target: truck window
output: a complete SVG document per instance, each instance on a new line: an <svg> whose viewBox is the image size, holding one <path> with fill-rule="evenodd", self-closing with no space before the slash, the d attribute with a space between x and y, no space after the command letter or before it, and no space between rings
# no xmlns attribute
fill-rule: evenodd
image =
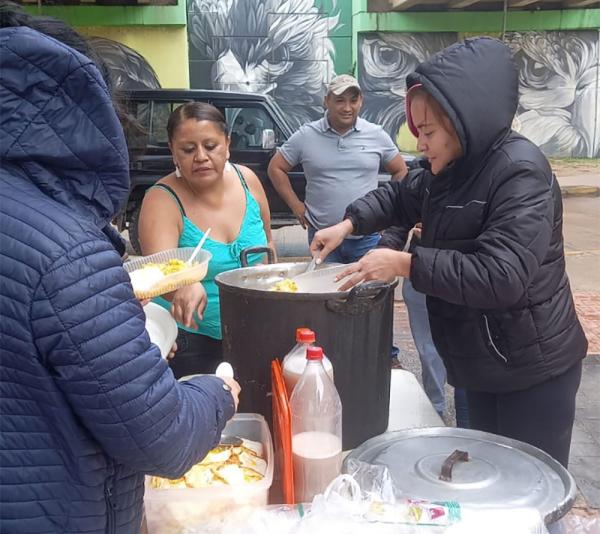
<svg viewBox="0 0 600 534"><path fill-rule="evenodd" d="M274 130L275 134L276 144L282 137L281 132L277 127L270 115L262 108L258 107L224 107L225 117L231 133L231 149L235 150L258 149L262 149L262 134L264 130L269 129Z"/></svg>
<svg viewBox="0 0 600 534"><path fill-rule="evenodd" d="M154 101L152 104L149 133L149 144L158 147L167 147L168 145L167 122L172 111L184 103L185 102L177 101L162 102Z"/></svg>
<svg viewBox="0 0 600 534"><path fill-rule="evenodd" d="M149 135L149 145L159 147L168 145L168 139L166 127L171 111L171 103L167 102L153 102L151 111Z"/></svg>
<svg viewBox="0 0 600 534"><path fill-rule="evenodd" d="M128 112L136 121L137 125L126 124L125 131L128 147L131 153L141 153L145 152L148 141L148 133L150 114L150 103L143 101L129 101L127 104Z"/></svg>

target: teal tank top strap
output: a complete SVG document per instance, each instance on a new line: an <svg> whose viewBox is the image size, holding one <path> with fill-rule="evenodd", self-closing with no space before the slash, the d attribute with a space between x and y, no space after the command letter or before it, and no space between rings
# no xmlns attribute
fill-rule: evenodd
<svg viewBox="0 0 600 534"><path fill-rule="evenodd" d="M169 186L165 184L159 184L152 185L149 189L153 189L158 188L163 190L170 194L177 204L179 208L180 212L183 217L186 217L186 213L184 208L178 196L174 190Z"/></svg>
<svg viewBox="0 0 600 534"><path fill-rule="evenodd" d="M232 164L232 165L236 172L245 190L249 192L249 188L243 175L239 168L236 164Z"/></svg>

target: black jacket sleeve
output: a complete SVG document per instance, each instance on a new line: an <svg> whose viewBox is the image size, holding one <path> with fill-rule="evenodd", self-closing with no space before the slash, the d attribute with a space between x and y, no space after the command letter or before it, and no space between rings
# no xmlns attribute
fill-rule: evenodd
<svg viewBox="0 0 600 534"><path fill-rule="evenodd" d="M383 231L381 238L376 248L387 248L395 250L402 250L404 249L410 228L409 226L392 226Z"/></svg>
<svg viewBox="0 0 600 534"><path fill-rule="evenodd" d="M426 181L428 172L424 169L419 168L409 172L406 178L400 181L389 182L352 203L347 208L344 218L350 219L354 227L354 235L365 235L386 229L393 226L409 229L421 220L421 210ZM397 236L392 239L397 243Z"/></svg>

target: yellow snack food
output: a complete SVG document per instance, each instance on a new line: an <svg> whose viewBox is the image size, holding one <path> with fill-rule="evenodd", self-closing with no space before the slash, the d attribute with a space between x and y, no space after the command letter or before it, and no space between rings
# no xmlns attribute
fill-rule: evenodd
<svg viewBox="0 0 600 534"><path fill-rule="evenodd" d="M242 440L242 446L226 446L220 445L209 452L202 462L195 465L179 479L171 480L155 476L150 478L150 487L154 489L196 488L227 485L236 486L263 480L267 467L266 461L257 455L253 442Z"/></svg>
<svg viewBox="0 0 600 534"><path fill-rule="evenodd" d="M169 261L161 263L149 263L143 266L142 269L145 269L154 267L158 267L164 276L178 272L182 270L186 267L186 263L179 259L170 259Z"/></svg>
<svg viewBox="0 0 600 534"><path fill-rule="evenodd" d="M271 289L272 291L287 292L297 292L298 290L297 284L293 280L289 279L285 279L275 283Z"/></svg>

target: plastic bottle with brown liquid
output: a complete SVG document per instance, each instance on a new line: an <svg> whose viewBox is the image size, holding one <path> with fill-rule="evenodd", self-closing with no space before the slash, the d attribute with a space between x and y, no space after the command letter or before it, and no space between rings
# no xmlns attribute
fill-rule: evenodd
<svg viewBox="0 0 600 534"><path fill-rule="evenodd" d="M339 395L323 364L323 350L316 346L309 346L306 351L306 367L291 396L290 407L292 422L292 446L294 477L294 489L296 502L311 502L315 495L323 492L331 481L340 474L342 458L342 407Z"/></svg>

